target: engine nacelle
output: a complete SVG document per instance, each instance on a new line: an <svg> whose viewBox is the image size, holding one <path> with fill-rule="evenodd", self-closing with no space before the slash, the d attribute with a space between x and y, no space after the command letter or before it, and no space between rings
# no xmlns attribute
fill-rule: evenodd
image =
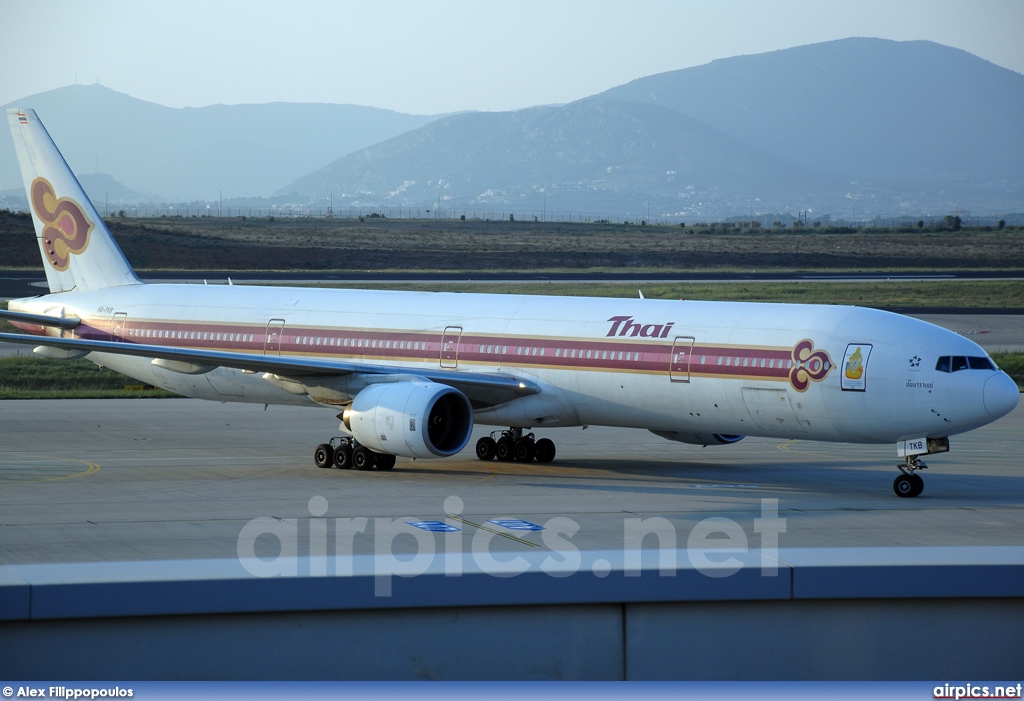
<svg viewBox="0 0 1024 701"><path fill-rule="evenodd" d="M700 445L705 447L709 445L723 445L735 443L746 437L742 435L736 435L712 433L690 432L660 431L651 430L654 434L669 440L691 444Z"/></svg>
<svg viewBox="0 0 1024 701"><path fill-rule="evenodd" d="M359 392L343 415L343 422L358 442L377 452L406 457L425 458L446 457L460 452L469 441L473 427L473 416L471 404L466 396L454 388L425 380L373 383Z"/></svg>

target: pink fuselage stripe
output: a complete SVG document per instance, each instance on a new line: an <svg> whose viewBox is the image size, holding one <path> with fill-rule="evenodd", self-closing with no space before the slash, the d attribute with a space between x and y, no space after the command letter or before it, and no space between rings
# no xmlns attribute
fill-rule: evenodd
<svg viewBox="0 0 1024 701"><path fill-rule="evenodd" d="M578 339L506 337L462 333L456 348L448 348L444 357L452 362L483 365L505 365L668 374L673 348L671 342L638 342L617 337L594 339ZM288 327L286 333L273 339L274 352L283 354L314 355L347 359L367 359L437 363L440 358L443 333L388 330L379 331ZM155 322L131 320L118 330L116 341L187 348L262 353L268 340L266 327L180 322ZM776 347L732 347L695 344L672 363L672 373L766 380L787 380L793 365L792 349ZM76 337L89 340L111 340L115 322L106 319L85 321L73 332Z"/></svg>

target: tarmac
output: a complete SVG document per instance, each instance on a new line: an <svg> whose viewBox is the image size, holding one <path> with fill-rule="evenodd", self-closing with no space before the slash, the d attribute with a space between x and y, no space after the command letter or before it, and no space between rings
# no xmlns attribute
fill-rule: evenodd
<svg viewBox="0 0 1024 701"><path fill-rule="evenodd" d="M1024 545L1024 405L994 424L951 439L952 452L929 457L924 494L912 500L895 497L891 484L898 471L894 445L865 446L749 438L733 445L707 448L669 442L641 430L594 427L536 431L555 440L559 452L553 464L480 462L469 448L453 458L429 461L400 459L392 472L317 469L312 462L313 447L336 433L337 419L326 409L212 403L187 399L0 401L0 564L236 558L244 528L251 535L254 524L290 524L297 533L297 555L308 554L311 530L326 519L328 553L374 554L376 530L412 521L444 523L448 532L430 532L440 549L485 547L493 553L538 552L560 539L581 550L622 549L627 533L650 530L643 547L686 547L693 537L732 538L734 544L756 548L765 545L759 519L782 518L779 547ZM280 539L265 533L255 540L255 554L270 561L283 551ZM417 553L423 543L405 533L388 544L394 554ZM477 426L473 440L491 429Z"/></svg>

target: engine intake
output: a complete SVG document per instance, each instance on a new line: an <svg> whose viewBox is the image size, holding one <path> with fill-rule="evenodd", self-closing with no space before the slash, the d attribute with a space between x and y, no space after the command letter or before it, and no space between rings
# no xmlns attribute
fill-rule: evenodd
<svg viewBox="0 0 1024 701"><path fill-rule="evenodd" d="M343 415L343 422L358 442L378 452L406 457L425 458L445 457L456 454L466 446L472 433L473 419L471 404L466 396L454 388L425 380L410 380L397 382L384 382L370 385L359 392Z"/></svg>

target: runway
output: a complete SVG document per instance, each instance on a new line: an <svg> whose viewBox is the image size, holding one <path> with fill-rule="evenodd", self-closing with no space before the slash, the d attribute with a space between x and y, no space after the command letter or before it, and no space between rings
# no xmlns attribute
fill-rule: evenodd
<svg viewBox="0 0 1024 701"><path fill-rule="evenodd" d="M478 547L481 538L492 553L513 553L549 548L553 533L581 550L622 548L626 530L651 517L664 519L644 547L685 547L698 525L713 517L729 519L741 528L751 549L762 545L756 523L775 502L785 529L778 537L781 548L815 546L1024 545L1024 471L1021 466L1024 405L993 425L952 439L952 453L930 457L923 496L899 500L891 490L897 460L893 446L856 446L750 438L731 446L703 448L666 441L644 431L601 428L537 431L557 442L559 453L552 465L479 462L470 448L452 459L413 462L402 458L391 473L318 469L312 465L312 446L334 434L337 422L329 410L225 404L181 399L173 400L53 400L0 402L0 564L178 559L236 558L240 532L256 517L297 525L299 555L308 549L312 516L327 519L329 552L340 546L345 519L366 517L366 528L350 538L354 553L374 553L374 528L394 521L440 521L460 530L430 534L439 549ZM273 559L280 550L279 542L267 534L255 541L258 556ZM417 552L417 539L404 534L391 544L394 553ZM515 530L491 521L504 518L524 521L546 530ZM478 426L474 438L490 430Z"/></svg>

